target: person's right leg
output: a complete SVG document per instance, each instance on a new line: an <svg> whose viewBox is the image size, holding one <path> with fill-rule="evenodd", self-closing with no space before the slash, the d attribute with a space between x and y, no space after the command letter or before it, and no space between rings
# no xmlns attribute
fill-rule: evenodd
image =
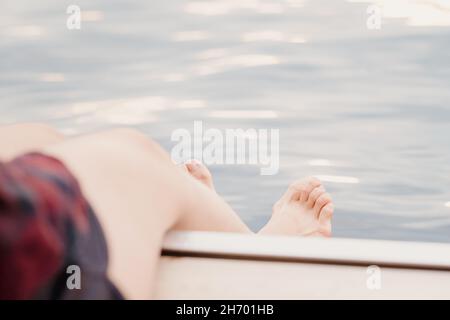
<svg viewBox="0 0 450 320"><path fill-rule="evenodd" d="M54 156L64 162L78 179L84 192L94 209L104 229L111 255L109 272L112 279L128 298L151 298L155 269L160 253L162 240L168 229L250 233L250 231L229 206L214 192L178 168L172 162L169 156L155 143L133 130L123 129L102 133L79 137L44 148L41 152Z"/></svg>

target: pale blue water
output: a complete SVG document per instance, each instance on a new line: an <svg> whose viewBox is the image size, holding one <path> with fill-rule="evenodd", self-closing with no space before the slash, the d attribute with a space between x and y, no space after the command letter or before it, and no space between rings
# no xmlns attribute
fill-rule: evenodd
<svg viewBox="0 0 450 320"><path fill-rule="evenodd" d="M325 176L325 185L333 195L336 205L334 232L337 237L348 237L450 242L450 22L450 4L446 1L428 2L427 10L405 7L402 18L384 18L381 30L367 30L367 4L342 1L210 1L116 1L80 0L75 3L87 12L80 31L66 29L66 9L73 1L43 1L3 0L0 9L0 122L39 121L50 123L70 135L118 126L128 125L141 129L169 149L175 144L169 140L175 128L192 129L194 120L201 120L209 128L272 128L280 130L280 174L273 176L261 176L256 166L211 166L218 190L255 230L266 221L273 204L292 180L310 174ZM247 116L243 117L229 110L245 110Z"/></svg>

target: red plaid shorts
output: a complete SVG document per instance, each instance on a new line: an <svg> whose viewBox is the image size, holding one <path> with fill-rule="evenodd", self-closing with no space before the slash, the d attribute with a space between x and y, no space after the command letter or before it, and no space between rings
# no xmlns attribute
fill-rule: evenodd
<svg viewBox="0 0 450 320"><path fill-rule="evenodd" d="M108 259L106 242L100 225L93 211L83 195L76 179L59 160L39 153L32 153L17 158L7 163L0 162L0 299L118 299L122 297L106 275ZM67 270L69 266L78 266L81 286L74 288L68 285L68 278L73 274Z"/></svg>

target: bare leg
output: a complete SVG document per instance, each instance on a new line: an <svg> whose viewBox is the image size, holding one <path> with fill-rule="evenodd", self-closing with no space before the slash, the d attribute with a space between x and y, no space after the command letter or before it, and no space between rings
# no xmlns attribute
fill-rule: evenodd
<svg viewBox="0 0 450 320"><path fill-rule="evenodd" d="M331 222L334 209L334 206L330 196L325 190L321 182L317 179L313 177L309 177L302 180L292 183L284 194L273 207L272 217L269 221L259 232L259 234L282 235L319 236L326 237L331 236ZM212 176L207 167L197 161L184 164L183 166L192 176L209 188L214 191Z"/></svg>

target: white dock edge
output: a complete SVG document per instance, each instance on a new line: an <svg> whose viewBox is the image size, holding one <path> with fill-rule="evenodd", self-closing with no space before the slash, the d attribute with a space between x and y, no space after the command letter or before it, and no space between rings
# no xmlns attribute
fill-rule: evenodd
<svg viewBox="0 0 450 320"><path fill-rule="evenodd" d="M314 298L333 299L450 299L450 244L369 240L347 239L329 239L271 236L260 236L224 233L200 232L172 232L166 238L163 244L163 256L159 265L156 297L160 299L310 299ZM380 277L380 288L371 288L368 282L370 276ZM374 275L366 268L371 265L380 266L380 275Z"/></svg>
<svg viewBox="0 0 450 320"><path fill-rule="evenodd" d="M368 265L391 266L409 268L442 269L450 271L450 244L411 242L351 239L333 238L329 239L315 238L309 238L256 236L226 233L198 232L172 232L166 238L163 244L163 251L165 255L206 257L237 258L252 260L287 261L359 265Z"/></svg>

